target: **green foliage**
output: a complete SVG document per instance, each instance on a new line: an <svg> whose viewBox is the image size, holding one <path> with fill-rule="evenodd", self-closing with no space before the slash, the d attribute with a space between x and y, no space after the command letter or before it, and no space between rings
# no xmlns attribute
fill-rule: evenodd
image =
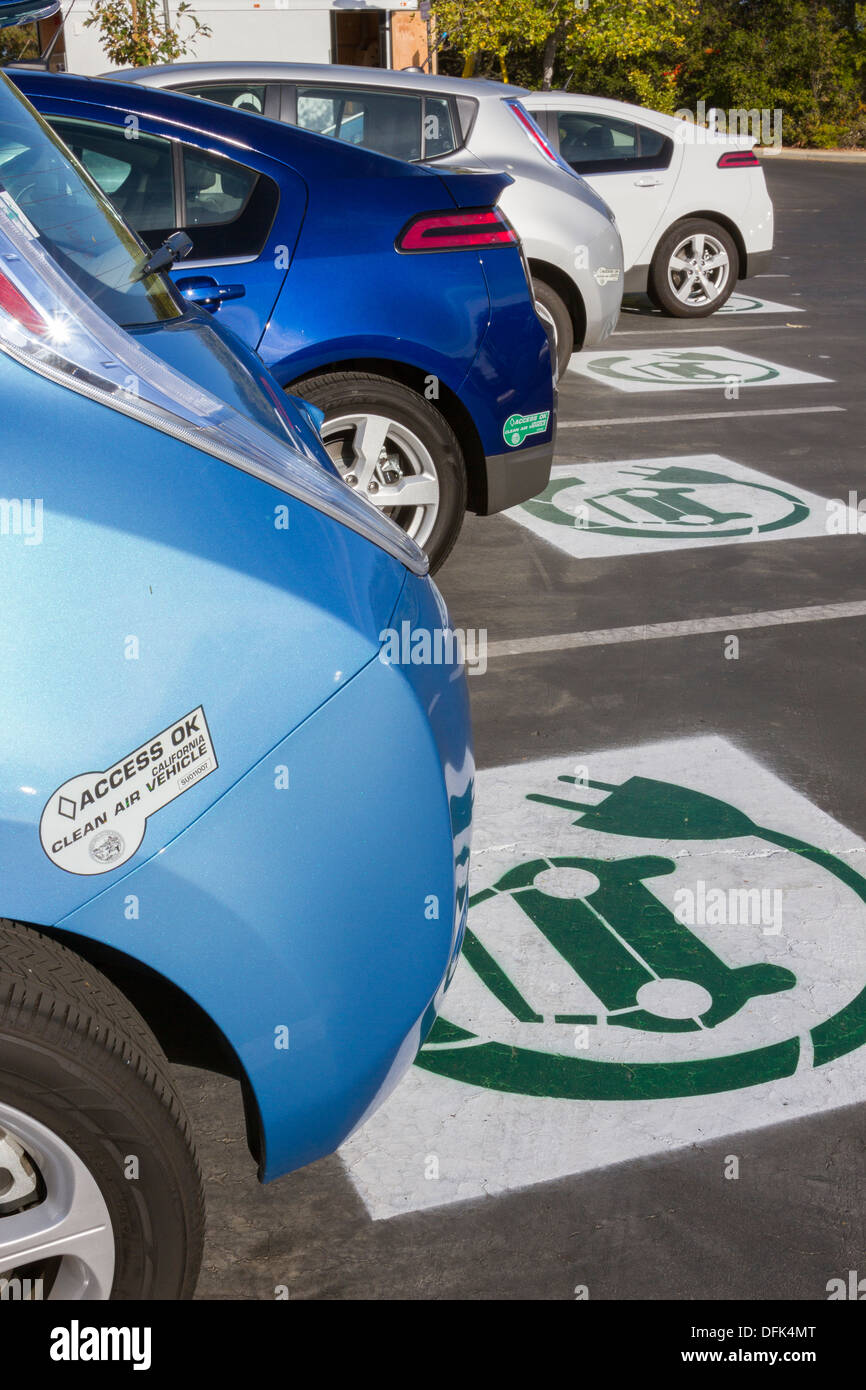
<svg viewBox="0 0 866 1390"><path fill-rule="evenodd" d="M849 5L810 0L704 0L696 39L679 79L687 107L703 97L708 106L782 109L783 143L828 147L840 144L862 115L865 4Z"/></svg>
<svg viewBox="0 0 866 1390"><path fill-rule="evenodd" d="M144 66L171 62L194 52L194 43L198 38L210 36L212 31L193 14L191 4L185 0L177 7L177 19L192 26L185 38L179 29L165 24L161 0L95 0L91 14L84 22L85 27L97 27L104 52L111 63L118 66Z"/></svg>
<svg viewBox="0 0 866 1390"><path fill-rule="evenodd" d="M782 110L784 144L819 146L866 146L866 0L576 0L433 0L442 70L499 78L532 88L551 86L623 99L670 112L704 101L707 108Z"/></svg>
<svg viewBox="0 0 866 1390"><path fill-rule="evenodd" d="M34 23L22 26L16 26L0 29L0 63L6 63L18 61L24 59L38 59L40 55L37 27Z"/></svg>

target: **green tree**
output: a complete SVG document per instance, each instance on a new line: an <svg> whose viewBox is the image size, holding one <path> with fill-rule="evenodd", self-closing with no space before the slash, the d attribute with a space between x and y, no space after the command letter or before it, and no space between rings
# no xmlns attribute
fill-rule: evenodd
<svg viewBox="0 0 866 1390"><path fill-rule="evenodd" d="M184 37L179 23L177 28L166 23L161 0L94 0L93 11L83 25L97 28L101 44L110 62L118 66L143 66L171 62L194 52L195 40L211 36L211 28L199 21L187 0L178 5L176 15L178 21L191 26L190 32Z"/></svg>
<svg viewBox="0 0 866 1390"><path fill-rule="evenodd" d="M461 56L464 75L471 75L478 67L489 70L491 59L505 80L518 68L523 81L543 89L594 73L600 76L589 90L604 88L607 71L614 72L624 97L661 102L665 109L673 109L675 81L667 72L685 52L686 37L698 14L695 0L433 0L440 42Z"/></svg>
<svg viewBox="0 0 866 1390"><path fill-rule="evenodd" d="M682 65L687 56L699 14L698 4L693 0L590 0L587 6L578 10L566 36L563 55L568 71L565 81L576 89L614 96L667 111L674 111L678 104L678 81Z"/></svg>
<svg viewBox="0 0 866 1390"><path fill-rule="evenodd" d="M12 26L0 30L0 63L8 63L22 60L39 58L40 54L37 26L32 24L21 26Z"/></svg>
<svg viewBox="0 0 866 1390"><path fill-rule="evenodd" d="M841 143L862 143L866 137L863 114L864 23L866 19L866 5L801 0L702 0L698 32L680 76L685 105L704 99L708 107L781 109L783 141L788 144L831 146Z"/></svg>

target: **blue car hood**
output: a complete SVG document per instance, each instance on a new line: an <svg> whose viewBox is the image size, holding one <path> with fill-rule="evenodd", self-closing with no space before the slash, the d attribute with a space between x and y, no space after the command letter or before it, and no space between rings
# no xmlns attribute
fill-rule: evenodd
<svg viewBox="0 0 866 1390"><path fill-rule="evenodd" d="M285 442L289 441L309 458L332 474L338 473L321 442L312 412L305 403L283 392L254 352L230 330L217 324L206 310L188 309L176 319L129 330L153 354Z"/></svg>

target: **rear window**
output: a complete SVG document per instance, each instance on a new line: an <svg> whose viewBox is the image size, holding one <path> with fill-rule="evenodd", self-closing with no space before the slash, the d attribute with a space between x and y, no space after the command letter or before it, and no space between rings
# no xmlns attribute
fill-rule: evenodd
<svg viewBox="0 0 866 1390"><path fill-rule="evenodd" d="M164 278L158 275L138 278L147 253L87 172L78 164L41 118L1 73L0 78L0 213L26 226L79 288L122 328L181 317L181 311Z"/></svg>
<svg viewBox="0 0 866 1390"><path fill-rule="evenodd" d="M175 89L190 95L229 106L246 113L263 115L265 111L266 84L215 83L217 84L206 84L185 85L181 88Z"/></svg>
<svg viewBox="0 0 866 1390"><path fill-rule="evenodd" d="M448 99L374 89L312 85L297 87L297 125L305 130L328 136L409 162L431 159L453 152L457 147L451 103Z"/></svg>

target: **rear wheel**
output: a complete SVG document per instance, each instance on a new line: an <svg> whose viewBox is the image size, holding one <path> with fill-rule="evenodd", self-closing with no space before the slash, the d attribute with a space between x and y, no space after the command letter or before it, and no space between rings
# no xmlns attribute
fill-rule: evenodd
<svg viewBox="0 0 866 1390"><path fill-rule="evenodd" d="M6 1297L88 1300L182 1299L192 1297L200 1265L203 1230L202 1190L189 1125L170 1078L166 1059L142 1018L106 978L71 951L30 928L0 920L0 1276Z"/></svg>
<svg viewBox="0 0 866 1390"><path fill-rule="evenodd" d="M325 447L346 482L398 524L427 554L433 571L445 561L458 537L465 512L467 492L466 470L460 445L446 418L417 392L404 385L370 373L336 372L301 381L289 389L325 412L321 432Z"/></svg>
<svg viewBox="0 0 866 1390"><path fill-rule="evenodd" d="M686 219L672 228L661 240L654 255L649 275L648 292L655 305L670 316L689 318L708 316L722 306L730 296L739 274L739 256L733 239L725 229L709 220L693 218Z"/></svg>
<svg viewBox="0 0 866 1390"><path fill-rule="evenodd" d="M532 282L537 312L548 334L555 381L560 377L567 367L574 349L574 327L567 307L561 296L544 281L537 278Z"/></svg>

